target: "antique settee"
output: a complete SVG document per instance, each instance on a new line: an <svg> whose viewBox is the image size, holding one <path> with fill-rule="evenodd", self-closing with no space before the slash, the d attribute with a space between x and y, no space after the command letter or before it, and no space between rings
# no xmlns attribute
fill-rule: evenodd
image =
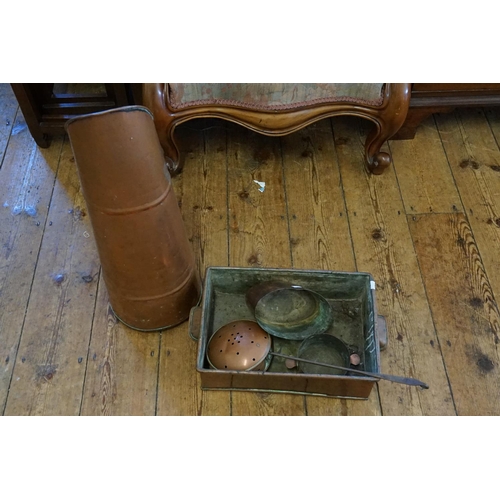
<svg viewBox="0 0 500 500"><path fill-rule="evenodd" d="M142 103L153 112L155 125L170 171L174 174L182 168L182 162L174 135L175 128L182 123L195 118L220 118L234 122L260 133L272 136L279 136L294 132L316 121L338 115L351 115L365 118L373 122L374 126L365 143L365 158L367 167L373 174L381 174L391 161L390 154L381 151L382 145L399 130L406 117L410 100L410 84L404 83L340 83L307 84L286 83L148 83L142 85Z"/></svg>

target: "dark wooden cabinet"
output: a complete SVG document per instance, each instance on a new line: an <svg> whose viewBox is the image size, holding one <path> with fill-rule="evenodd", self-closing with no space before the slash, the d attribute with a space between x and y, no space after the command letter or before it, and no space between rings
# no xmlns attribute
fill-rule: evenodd
<svg viewBox="0 0 500 500"><path fill-rule="evenodd" d="M432 114L439 112L449 112L458 107L487 107L500 105L500 83L413 83L412 87L410 105L407 117L402 127L392 139L412 139L420 122Z"/></svg>
<svg viewBox="0 0 500 500"><path fill-rule="evenodd" d="M44 83L17 83L11 85L32 136L40 147L48 147L52 135L64 133L64 126L67 120L78 115L102 111L134 103L134 99L131 84L66 84Z"/></svg>

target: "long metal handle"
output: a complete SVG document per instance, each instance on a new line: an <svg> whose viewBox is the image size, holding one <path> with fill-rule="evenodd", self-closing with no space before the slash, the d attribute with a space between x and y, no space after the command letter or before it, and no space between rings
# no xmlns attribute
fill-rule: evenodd
<svg viewBox="0 0 500 500"><path fill-rule="evenodd" d="M300 362L312 364L325 367L332 368L367 376L373 378L390 381L396 383L413 386L417 386L426 389L430 387L426 384L416 379L386 374L380 374L363 371L356 369L333 365L315 361L299 358L278 353L270 351L271 355Z"/></svg>

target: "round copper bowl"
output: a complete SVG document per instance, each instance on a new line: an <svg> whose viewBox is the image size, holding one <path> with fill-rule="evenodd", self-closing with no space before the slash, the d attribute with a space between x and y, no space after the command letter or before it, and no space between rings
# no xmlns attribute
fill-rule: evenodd
<svg viewBox="0 0 500 500"><path fill-rule="evenodd" d="M316 365L311 363L307 363L307 360L349 368L350 364L350 353L348 347L341 339L329 334L317 334L306 338L301 344L298 351L297 357L302 359L298 364L298 368L302 373L315 374L344 375L346 371L335 368Z"/></svg>
<svg viewBox="0 0 500 500"><path fill-rule="evenodd" d="M207 354L207 359L212 368L222 370L253 371L266 371L268 363L268 355L271 349L271 336L266 332L254 321L242 320L238 320L227 324L218 329L213 335L208 343Z"/></svg>
<svg viewBox="0 0 500 500"><path fill-rule="evenodd" d="M333 316L331 308L327 300L317 293L297 285L289 285L285 283L277 283L271 282L257 285L247 292L247 303L253 311L257 322L265 331L276 337L292 340L302 340L312 335L325 332L332 324Z"/></svg>

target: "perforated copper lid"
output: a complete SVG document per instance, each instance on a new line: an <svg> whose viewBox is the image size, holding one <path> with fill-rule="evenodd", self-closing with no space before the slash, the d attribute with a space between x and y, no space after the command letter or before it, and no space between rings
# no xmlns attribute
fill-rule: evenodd
<svg viewBox="0 0 500 500"><path fill-rule="evenodd" d="M266 332L254 321L242 320L238 320L225 325L215 332L209 342L207 352L207 357L209 362L213 368L223 370L230 370L249 371L257 367L265 359L271 348L271 336Z"/></svg>

